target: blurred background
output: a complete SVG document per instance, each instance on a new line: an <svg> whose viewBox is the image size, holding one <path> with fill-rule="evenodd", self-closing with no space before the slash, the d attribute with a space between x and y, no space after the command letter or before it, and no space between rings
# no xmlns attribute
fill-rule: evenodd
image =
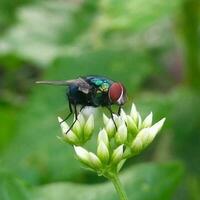
<svg viewBox="0 0 200 200"><path fill-rule="evenodd" d="M198 200L200 195L200 96L199 33L200 5L199 0L135 0L131 1L105 0L0 0L0 6L0 200L18 200L31 199L38 200L72 199L77 200L85 198L91 200L112 200L117 199L114 189L105 179L82 168L74 156L72 147L59 141L56 136L61 134L57 120L57 116L66 116L68 110L64 87L57 87L35 86L34 81L44 79L59 80L76 78L81 75L97 74L106 76L124 83L127 89L129 100L124 109L129 110L133 101L144 118L152 110L154 114L154 122L158 121L162 116L167 118L165 125L161 132L150 147L141 154L127 162L122 173L122 179L130 200L157 200L162 199ZM97 130L102 126L102 111L101 107L98 111L100 124L95 125ZM95 144L95 137L90 146Z"/></svg>

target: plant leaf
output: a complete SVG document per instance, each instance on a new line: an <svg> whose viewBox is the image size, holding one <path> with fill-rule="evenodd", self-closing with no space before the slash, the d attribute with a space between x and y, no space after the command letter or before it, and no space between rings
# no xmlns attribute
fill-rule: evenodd
<svg viewBox="0 0 200 200"><path fill-rule="evenodd" d="M140 200L158 200L162 199L167 200L171 198L178 184L183 172L181 165L177 164L168 164L164 165L152 164L141 164L134 167L131 167L123 173L121 177L122 183L127 193L129 199ZM34 190L33 199L36 200L54 200L58 199L63 200L71 200L69 199L78 200L84 199L91 200L114 200L119 199L117 195L112 184L111 183L107 183L92 185L84 185L68 183L56 183L43 186L39 187Z"/></svg>

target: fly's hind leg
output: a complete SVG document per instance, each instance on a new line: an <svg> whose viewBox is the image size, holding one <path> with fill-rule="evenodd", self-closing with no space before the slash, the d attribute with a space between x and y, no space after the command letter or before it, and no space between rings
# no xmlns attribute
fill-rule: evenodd
<svg viewBox="0 0 200 200"><path fill-rule="evenodd" d="M67 120L72 114L73 112L72 108L72 104L68 95L68 101L69 109L70 113L60 122L60 124Z"/></svg>
<svg viewBox="0 0 200 200"><path fill-rule="evenodd" d="M75 119L71 125L70 126L66 133L66 134L72 129L78 118L78 116L76 104L74 104L74 109Z"/></svg>

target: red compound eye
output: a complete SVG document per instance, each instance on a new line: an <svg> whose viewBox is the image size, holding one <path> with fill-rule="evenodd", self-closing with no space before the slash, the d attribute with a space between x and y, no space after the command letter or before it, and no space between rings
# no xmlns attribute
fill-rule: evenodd
<svg viewBox="0 0 200 200"><path fill-rule="evenodd" d="M110 86L109 91L108 95L109 93L109 98L111 102L117 102L121 97L122 99L123 93L123 87L121 83L114 83Z"/></svg>

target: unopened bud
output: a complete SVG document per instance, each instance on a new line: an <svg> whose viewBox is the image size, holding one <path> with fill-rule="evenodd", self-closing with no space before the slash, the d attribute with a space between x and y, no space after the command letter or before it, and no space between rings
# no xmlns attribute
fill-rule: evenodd
<svg viewBox="0 0 200 200"><path fill-rule="evenodd" d="M74 146L74 149L77 156L80 161L87 165L90 165L90 161L89 152L83 148L79 146Z"/></svg>
<svg viewBox="0 0 200 200"><path fill-rule="evenodd" d="M134 103L132 103L132 105L130 115L137 125L138 121L138 113L136 107Z"/></svg>
<svg viewBox="0 0 200 200"><path fill-rule="evenodd" d="M67 123L62 120L62 118L58 117L58 121L59 121L62 132L63 138L63 140L71 144L78 144L79 142L79 140L75 133L71 130L69 130L69 127Z"/></svg>
<svg viewBox="0 0 200 200"><path fill-rule="evenodd" d="M74 124L72 129L75 134L76 134L78 138L81 138L82 134L82 128L80 123L79 120L76 120L75 124Z"/></svg>
<svg viewBox="0 0 200 200"><path fill-rule="evenodd" d="M118 163L117 168L117 172L119 172L123 166L126 161L126 159L123 159Z"/></svg>
<svg viewBox="0 0 200 200"><path fill-rule="evenodd" d="M151 127L149 128L144 128L141 130L133 141L132 145L131 146L133 150L134 151L138 152L142 150L151 143L164 124L165 118L164 118L158 122Z"/></svg>
<svg viewBox="0 0 200 200"><path fill-rule="evenodd" d="M127 126L126 128L125 124L122 124L118 129L118 130L115 136L116 142L119 144L124 144L126 142L127 138Z"/></svg>
<svg viewBox="0 0 200 200"><path fill-rule="evenodd" d="M143 143L140 137L136 137L133 142L131 146L132 151L135 153L140 153L138 152L142 151L143 147Z"/></svg>
<svg viewBox="0 0 200 200"><path fill-rule="evenodd" d="M87 121L86 122L85 126L84 127L84 137L85 139L89 139L91 136L94 129L94 119L93 115L90 115Z"/></svg>
<svg viewBox="0 0 200 200"><path fill-rule="evenodd" d="M131 135L136 135L136 134L138 131L138 129L136 124L134 120L129 116L127 116L127 125L128 131L129 131L133 134Z"/></svg>
<svg viewBox="0 0 200 200"><path fill-rule="evenodd" d="M67 134L66 133L69 129L69 128L68 124L64 121L63 120L61 117L58 117L58 120L60 124L61 129L63 134Z"/></svg>
<svg viewBox="0 0 200 200"><path fill-rule="evenodd" d="M100 141L97 148L97 154L100 159L102 162L103 163L108 163L109 159L109 152L108 148L104 142L102 141Z"/></svg>
<svg viewBox="0 0 200 200"><path fill-rule="evenodd" d="M93 168L97 170L101 168L102 166L102 164L100 160L94 153L90 152L89 153L89 157L90 163L92 167Z"/></svg>
<svg viewBox="0 0 200 200"><path fill-rule="evenodd" d="M109 146L109 139L107 133L105 129L103 129L99 132L98 137L98 145L101 141L102 142L107 146Z"/></svg>
<svg viewBox="0 0 200 200"><path fill-rule="evenodd" d="M112 119L109 119L108 123L106 125L106 130L108 134L109 138L113 137L115 131L115 127L114 123Z"/></svg>
<svg viewBox="0 0 200 200"><path fill-rule="evenodd" d="M152 124L152 120L153 116L152 111L144 120L142 124L142 128L146 128L151 126Z"/></svg>
<svg viewBox="0 0 200 200"><path fill-rule="evenodd" d="M85 119L82 113L79 113L78 118L77 116L79 123L80 121L80 125L83 129L85 123Z"/></svg>
<svg viewBox="0 0 200 200"><path fill-rule="evenodd" d="M165 121L165 118L162 119L156 123L152 126L150 128L150 133L152 138L154 138L161 129Z"/></svg>
<svg viewBox="0 0 200 200"><path fill-rule="evenodd" d="M104 113L103 116L103 120L105 126L108 122L109 120L109 119Z"/></svg>
<svg viewBox="0 0 200 200"><path fill-rule="evenodd" d="M64 135L64 140L69 143L75 145L79 144L79 139L73 131L69 131L68 133Z"/></svg>
<svg viewBox="0 0 200 200"><path fill-rule="evenodd" d="M141 129L142 121L142 119L140 113L139 112L137 113L138 117L138 122L137 123L138 129Z"/></svg>
<svg viewBox="0 0 200 200"><path fill-rule="evenodd" d="M125 121L127 120L127 116L124 110L122 108L120 114L120 115L124 122Z"/></svg>
<svg viewBox="0 0 200 200"><path fill-rule="evenodd" d="M113 118L117 126L118 127L123 124L124 124L124 121L121 116L119 116L115 114L113 114Z"/></svg>
<svg viewBox="0 0 200 200"><path fill-rule="evenodd" d="M114 150L111 158L112 163L115 164L119 163L122 159L123 158L124 146L123 144L121 145Z"/></svg>

